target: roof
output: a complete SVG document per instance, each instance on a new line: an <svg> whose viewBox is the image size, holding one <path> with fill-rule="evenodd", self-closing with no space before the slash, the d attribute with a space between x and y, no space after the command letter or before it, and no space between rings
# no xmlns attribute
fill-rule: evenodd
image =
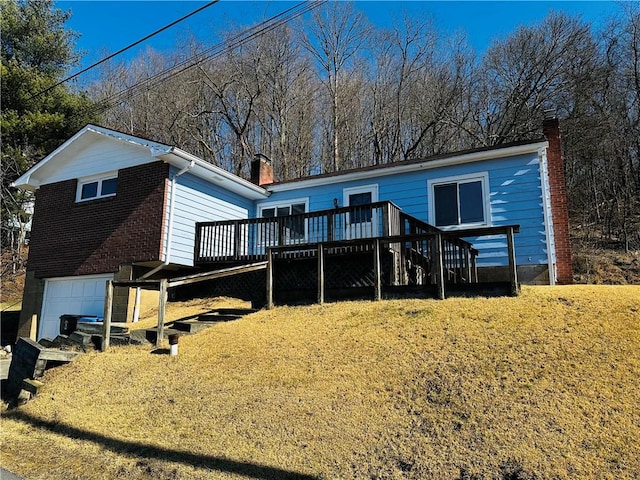
<svg viewBox="0 0 640 480"><path fill-rule="evenodd" d="M181 169L189 167L191 173L206 180L214 182L223 188L250 199L260 199L270 195L265 189L184 151L176 147L157 142L98 126L89 124L82 129L13 182L12 186L27 190L34 191L42 185L67 179L55 175L56 171L89 144L96 141L96 138L104 138L141 148L148 151L148 156L144 161L138 160L131 160L136 164L155 161L162 161ZM77 178L85 175L76 175L69 178Z"/></svg>
<svg viewBox="0 0 640 480"><path fill-rule="evenodd" d="M385 164L362 167L323 174L313 175L271 184L265 187L270 191L283 191L327 184L335 182L336 177L340 177L340 181L346 181L366 179L452 165L509 157L524 154L537 152L542 148L548 148L548 143L544 137L536 140L520 141L511 143L452 152L414 159Z"/></svg>

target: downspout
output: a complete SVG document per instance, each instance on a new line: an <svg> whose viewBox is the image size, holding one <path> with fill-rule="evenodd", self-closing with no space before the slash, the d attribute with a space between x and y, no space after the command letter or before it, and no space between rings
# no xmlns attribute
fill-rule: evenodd
<svg viewBox="0 0 640 480"><path fill-rule="evenodd" d="M539 162L539 169L541 181L544 220L547 250L547 259L550 285L555 285L557 276L555 254L555 244L553 227L552 214L550 203L550 191L546 153L546 148L542 148L538 150Z"/></svg>
<svg viewBox="0 0 640 480"><path fill-rule="evenodd" d="M169 207L167 237L163 263L140 277L140 279L146 279L164 268L170 263L171 254L174 210L175 202L176 183L177 178L191 169L195 166L195 160L192 159L189 164L172 176L171 181L171 189Z"/></svg>

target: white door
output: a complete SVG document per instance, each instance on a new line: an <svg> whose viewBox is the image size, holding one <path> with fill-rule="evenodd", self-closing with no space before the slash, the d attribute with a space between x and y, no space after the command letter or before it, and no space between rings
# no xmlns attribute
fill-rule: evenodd
<svg viewBox="0 0 640 480"><path fill-rule="evenodd" d="M106 281L114 279L112 274L104 275L82 276L47 279L45 285L41 319L38 334L38 339L45 337L53 339L60 333L60 316L64 314L95 316L103 317L104 307L105 287Z"/></svg>
<svg viewBox="0 0 640 480"><path fill-rule="evenodd" d="M346 215L345 222L345 239L349 239L372 238L378 236L378 227L377 229L378 216L376 210L367 206L378 201L378 192L377 185L369 185L362 187L347 188L343 190L344 204L346 206L354 207L354 210Z"/></svg>

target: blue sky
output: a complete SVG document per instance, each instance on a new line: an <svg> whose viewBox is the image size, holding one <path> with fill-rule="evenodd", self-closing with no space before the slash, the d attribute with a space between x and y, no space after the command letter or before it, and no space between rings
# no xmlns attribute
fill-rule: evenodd
<svg viewBox="0 0 640 480"><path fill-rule="evenodd" d="M563 11L573 15L581 15L584 20L591 22L598 28L605 19L621 10L620 3L596 1L548 1L355 1L355 7L363 11L372 23L379 26L389 26L393 18L401 17L404 11L412 16L423 15L430 16L444 35L464 32L474 49L481 54L493 38L502 38L519 26L533 24L543 19L550 10ZM82 35L77 42L77 49L84 52L81 66L85 67L118 50L136 41L207 3L202 1L182 1L168 0L146 1L122 0L118 1L77 0L55 2L58 8L72 11L72 16L66 26ZM171 50L179 40L192 33L202 40L213 39L212 44L217 42L215 32L233 25L249 25L276 14L297 3L283 1L223 0L127 52L122 58L131 58L142 49L149 47L162 51Z"/></svg>

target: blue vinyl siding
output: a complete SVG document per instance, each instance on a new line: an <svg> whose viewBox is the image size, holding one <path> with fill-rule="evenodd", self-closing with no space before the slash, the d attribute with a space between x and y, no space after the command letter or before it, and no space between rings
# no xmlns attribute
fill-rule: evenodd
<svg viewBox="0 0 640 480"><path fill-rule="evenodd" d="M407 173L384 175L385 171L381 169L379 177L346 182L342 182L336 176L330 184L272 193L267 202L282 201L309 197L309 212L333 208L333 199L337 198L343 207L343 189L377 184L379 201L391 201L408 214L433 224L435 219L429 219L429 197L427 181L451 177L488 172L490 215L489 226L520 224L520 233L515 236L517 261L518 265L533 264L546 264L548 261L538 154L532 153L507 158L481 161L459 165L434 168ZM506 237L483 237L470 239L480 251L478 264L482 266L507 265Z"/></svg>
<svg viewBox="0 0 640 480"><path fill-rule="evenodd" d="M170 263L192 266L195 237L195 223L209 221L249 218L249 213L254 211L253 202L207 181L188 173L179 176L176 182L176 196L174 200L173 231L172 233ZM171 182L169 181L167 201L167 213L166 217L168 222L171 193ZM169 178L173 177L177 169L172 167ZM165 237L168 232L168 225L165 225Z"/></svg>

